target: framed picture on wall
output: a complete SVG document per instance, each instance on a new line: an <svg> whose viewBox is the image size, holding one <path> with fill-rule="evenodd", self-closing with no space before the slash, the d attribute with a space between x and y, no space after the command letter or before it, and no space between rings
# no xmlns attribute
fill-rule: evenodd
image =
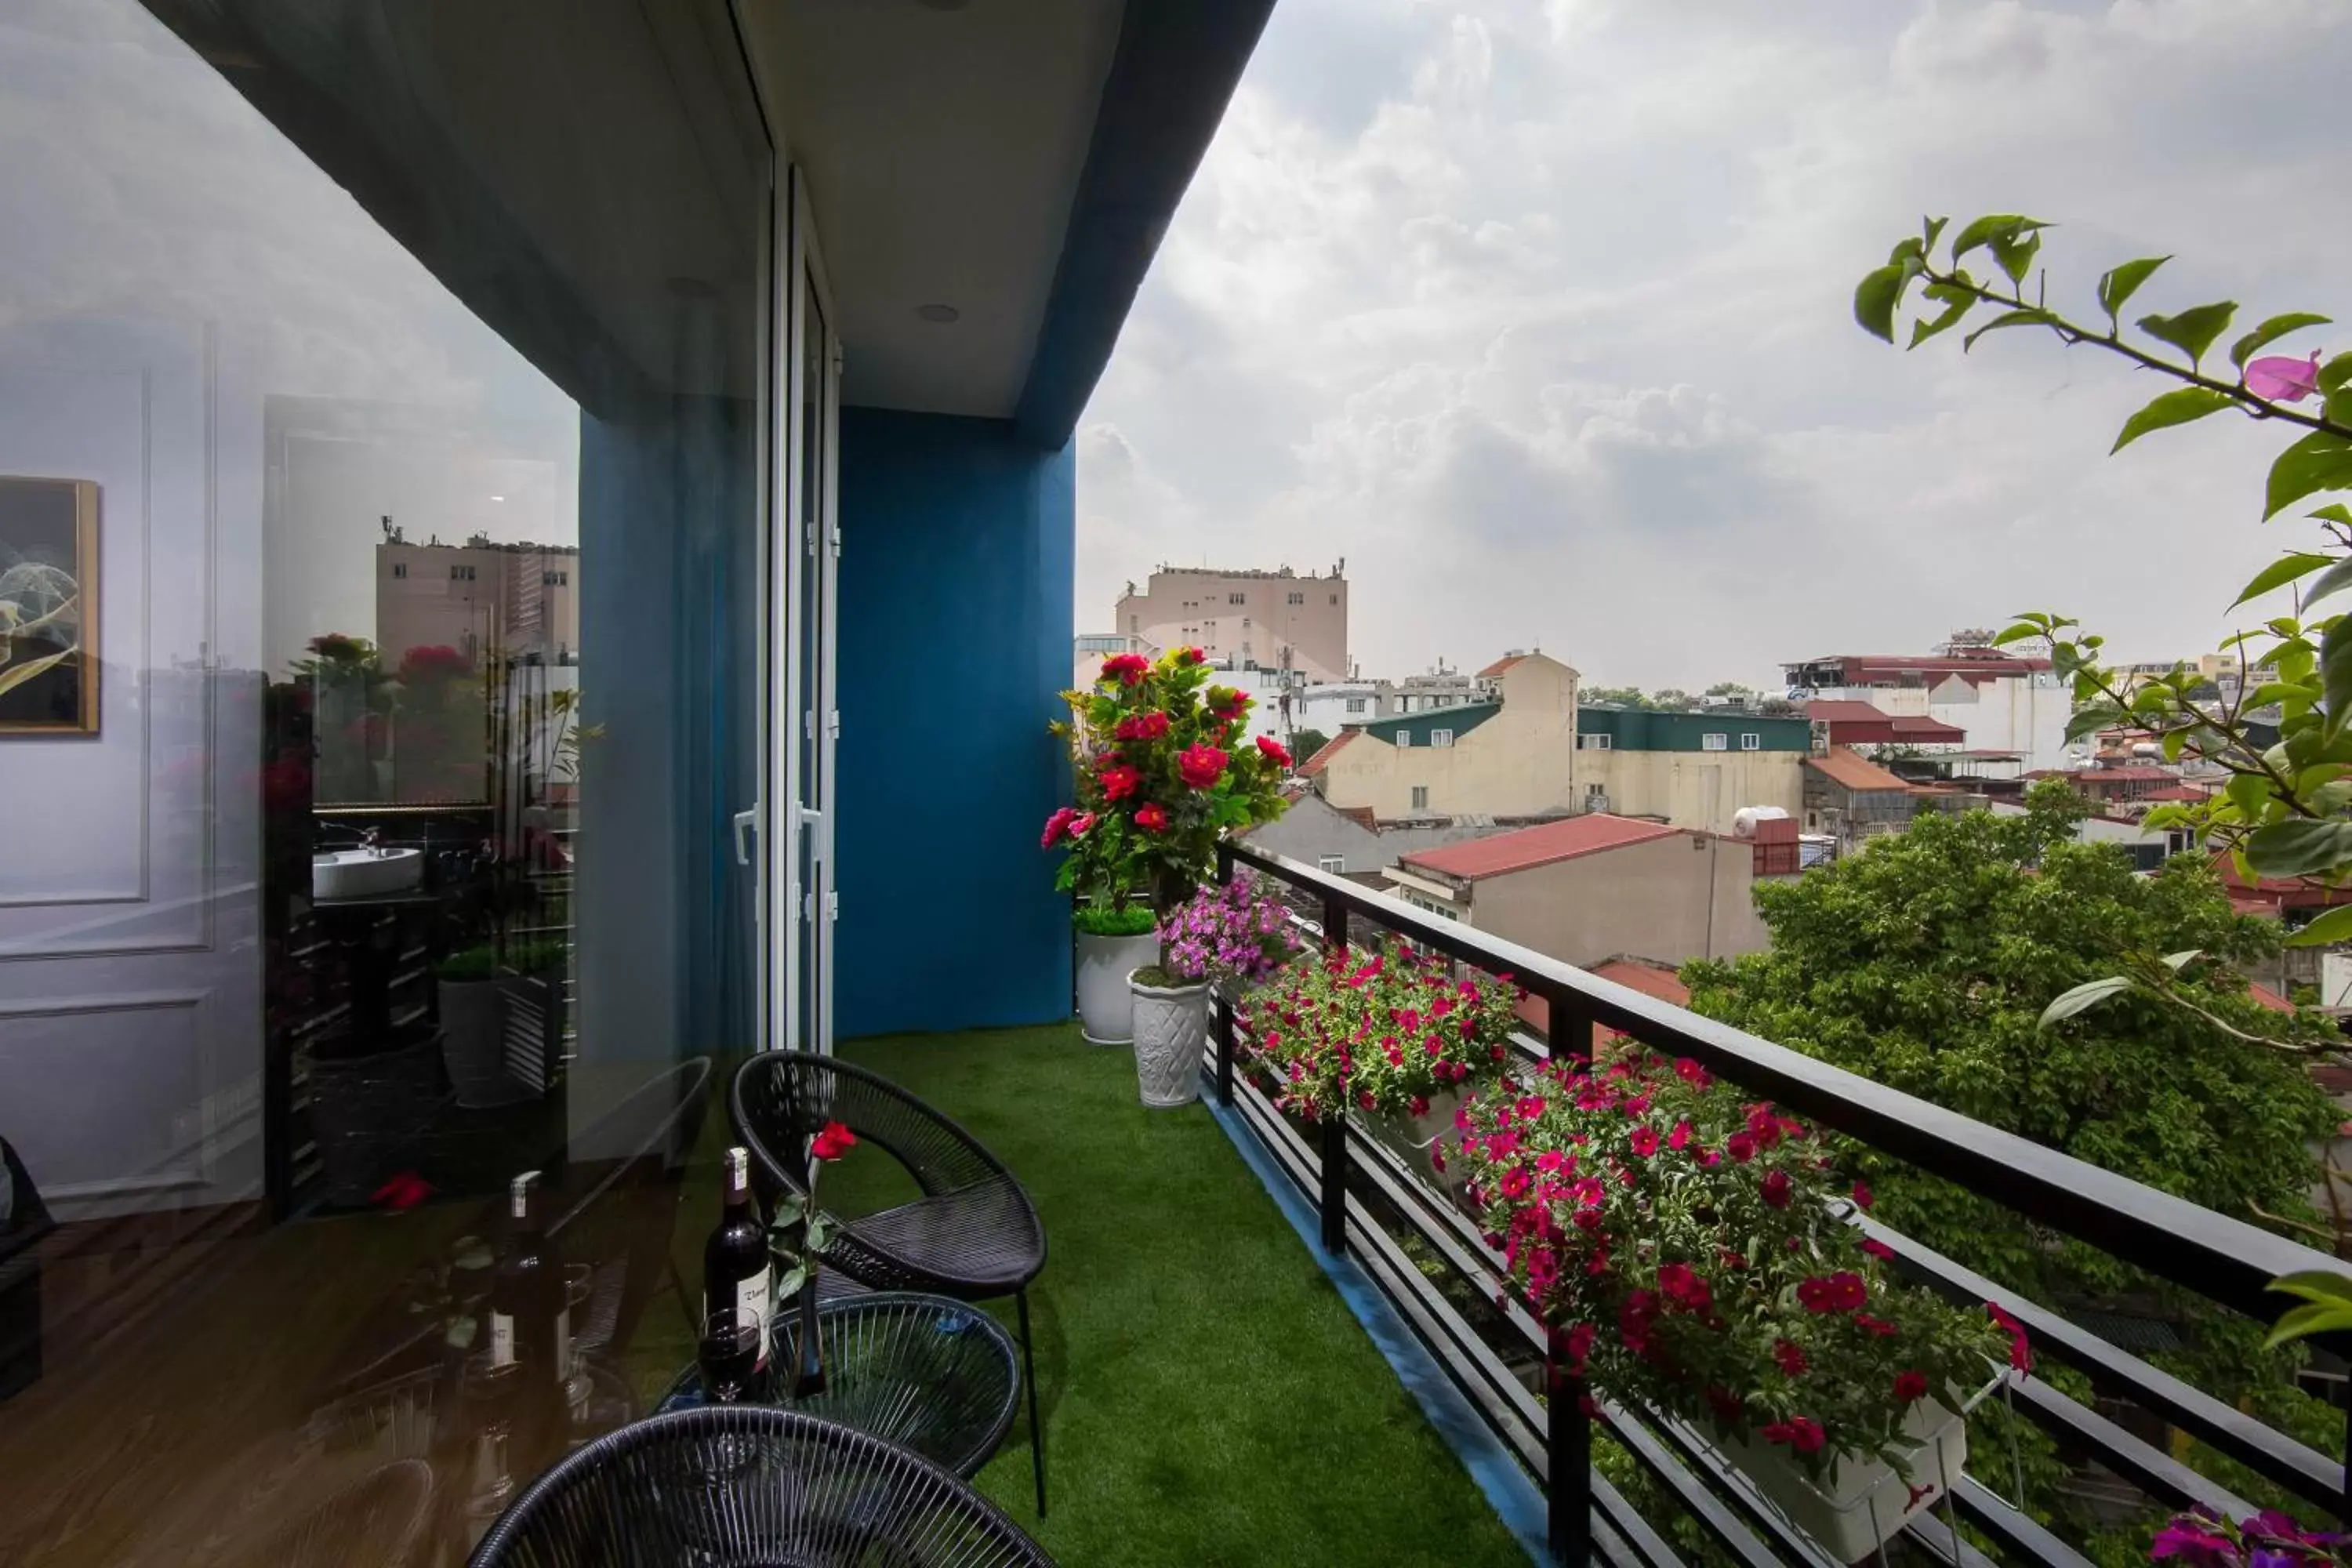
<svg viewBox="0 0 2352 1568"><path fill-rule="evenodd" d="M99 558L99 486L92 480L0 475L0 740L28 735L97 734L100 727Z"/></svg>

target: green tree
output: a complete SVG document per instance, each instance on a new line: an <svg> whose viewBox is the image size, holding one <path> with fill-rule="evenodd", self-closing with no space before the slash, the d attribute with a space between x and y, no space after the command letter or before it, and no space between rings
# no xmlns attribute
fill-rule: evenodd
<svg viewBox="0 0 2352 1568"><path fill-rule="evenodd" d="M2143 878L2117 847L2074 841L2084 805L2061 783L2048 780L2030 793L2024 816L1929 814L1853 858L1756 893L1774 943L1769 952L1685 968L1695 1009L1846 1069L2232 1216L2287 1229L2309 1225L2316 1166L2308 1145L2332 1132L2338 1117L2303 1073L2300 1057L2241 1037L2277 1036L2288 1047L2323 1037L2316 1020L2271 1014L2251 999L2238 968L2277 952L2275 925L2235 914L2210 867L2184 858ZM1877 1217L1951 1258L2051 1306L2127 1300L2182 1325L2188 1348L2158 1361L2222 1399L2245 1403L2317 1447L2333 1447L2340 1419L2292 1389L2293 1352L2264 1352L2262 1328L2156 1282L2089 1245L2054 1240L2007 1209L1874 1151L1854 1151L1854 1169L1875 1188ZM2179 1003L2138 991L2042 1027L2048 998L2113 971L2121 952L2190 952L2176 977ZM2054 1455L2028 1435L2034 1508L2046 1518L2065 1515ZM2145 1535L2106 1540L2102 1559L2128 1560ZM2200 1454L2200 1464L2240 1485L2249 1479L2215 1455Z"/></svg>
<svg viewBox="0 0 2352 1568"><path fill-rule="evenodd" d="M1699 705L1697 700L1685 690L1675 688L1659 689L1651 694L1647 706L1661 711L1685 711L1696 709Z"/></svg>
<svg viewBox="0 0 2352 1568"><path fill-rule="evenodd" d="M1296 763L1302 763L1328 743L1329 737L1318 729L1303 728L1294 731L1289 748Z"/></svg>
<svg viewBox="0 0 2352 1568"><path fill-rule="evenodd" d="M1640 688L1629 686L1616 687L1585 686L1580 692L1580 701L1612 705L1635 710L1647 710L1651 705L1650 700Z"/></svg>

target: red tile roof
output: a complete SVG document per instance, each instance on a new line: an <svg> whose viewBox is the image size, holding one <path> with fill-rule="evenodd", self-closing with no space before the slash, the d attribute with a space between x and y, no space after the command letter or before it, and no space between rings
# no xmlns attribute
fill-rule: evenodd
<svg viewBox="0 0 2352 1568"><path fill-rule="evenodd" d="M1806 715L1810 721L1842 722L1885 722L1892 717L1867 701L1853 700L1816 700L1806 703Z"/></svg>
<svg viewBox="0 0 2352 1568"><path fill-rule="evenodd" d="M1528 656L1516 654L1506 656L1495 661L1478 672L1478 678L1483 679L1497 678Z"/></svg>
<svg viewBox="0 0 2352 1568"><path fill-rule="evenodd" d="M2162 802L2200 803L2210 798L2210 792L2184 784L2179 786L2154 791L2141 797L2146 802Z"/></svg>
<svg viewBox="0 0 2352 1568"><path fill-rule="evenodd" d="M1432 871L1468 880L1512 873L1670 836L1684 831L1664 825L1593 812L1507 833L1404 856L1400 864L1410 869Z"/></svg>
<svg viewBox="0 0 2352 1568"><path fill-rule="evenodd" d="M1895 715L1889 721L1895 735L1900 739L1929 743L1958 743L1966 738L1964 730L1932 719L1924 715Z"/></svg>
<svg viewBox="0 0 2352 1568"><path fill-rule="evenodd" d="M1804 763L1849 791L1900 791L1908 788L1906 781L1845 747L1832 745L1823 757L1807 757Z"/></svg>
<svg viewBox="0 0 2352 1568"><path fill-rule="evenodd" d="M1347 729L1330 740L1298 766L1297 772L1304 776L1311 776L1321 773L1338 752L1360 733L1360 730Z"/></svg>
<svg viewBox="0 0 2352 1568"><path fill-rule="evenodd" d="M2248 998L2261 1006L2273 1011L2292 1014L2298 1010L2293 1002L2273 990L2257 983L2250 983L2248 986Z"/></svg>
<svg viewBox="0 0 2352 1568"><path fill-rule="evenodd" d="M1676 1005L1688 1005L1689 990L1680 983L1675 966L1643 958L1621 955L1588 968L1589 973ZM1520 997L1517 1005L1517 1016L1532 1027L1549 1032L1549 1005L1542 998L1530 994ZM1618 1032L1595 1024L1592 1043L1596 1048L1616 1037Z"/></svg>
<svg viewBox="0 0 2352 1568"><path fill-rule="evenodd" d="M2128 765L2102 767L2080 771L2072 776L2081 780L2117 783L2143 783L2179 780L2179 775L2169 769L2150 765Z"/></svg>

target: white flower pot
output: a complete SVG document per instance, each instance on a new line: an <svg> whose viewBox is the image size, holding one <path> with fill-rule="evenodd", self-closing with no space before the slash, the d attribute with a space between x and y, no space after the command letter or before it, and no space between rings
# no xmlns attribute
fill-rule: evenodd
<svg viewBox="0 0 2352 1568"><path fill-rule="evenodd" d="M1934 1400L1921 1400L1912 1406L1904 1424L1905 1432L1922 1445L1908 1456L1909 1479L1880 1459L1840 1458L1824 1481L1816 1481L1798 1465L1785 1448L1755 1437L1721 1436L1717 1447L1727 1460L1748 1476L1787 1518L1842 1563L1858 1563L1873 1554L1916 1516L1943 1502L1948 1487L1961 1477L1967 1456L1966 1417Z"/></svg>
<svg viewBox="0 0 2352 1568"><path fill-rule="evenodd" d="M1396 1152L1421 1180L1449 1193L1458 1192L1466 1180L1456 1159L1461 1139L1454 1120L1465 1098L1460 1089L1444 1089L1429 1097L1429 1110L1417 1117L1407 1112L1363 1119L1374 1138ZM1433 1163L1433 1152L1441 1152L1448 1165L1442 1174Z"/></svg>
<svg viewBox="0 0 2352 1568"><path fill-rule="evenodd" d="M1202 983L1176 987L1157 987L1131 980L1134 1047L1140 1098L1147 1107L1168 1108L1188 1104L1198 1099L1201 1068L1207 1032L1209 984Z"/></svg>
<svg viewBox="0 0 2352 1568"><path fill-rule="evenodd" d="M1076 995L1082 1036L1088 1043L1100 1046L1127 1046L1133 1040L1133 995L1128 977L1136 968L1153 963L1157 957L1157 936L1150 931L1129 937L1076 933Z"/></svg>

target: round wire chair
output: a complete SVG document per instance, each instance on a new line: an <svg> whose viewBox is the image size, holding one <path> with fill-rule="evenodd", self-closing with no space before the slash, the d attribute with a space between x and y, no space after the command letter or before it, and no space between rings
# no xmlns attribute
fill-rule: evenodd
<svg viewBox="0 0 2352 1568"><path fill-rule="evenodd" d="M1052 1560L1008 1519L963 1482L913 1453L844 1426L772 1407L728 1404L677 1412L634 1424L579 1449L534 1482L491 1527L469 1559L469 1568L631 1568L707 1563L761 1568L1050 1568Z"/></svg>
<svg viewBox="0 0 2352 1568"><path fill-rule="evenodd" d="M826 1384L821 1392L791 1401L788 1409L847 1426L912 1450L960 1477L970 1479L993 1456L1011 1426L1020 1395L1017 1352L1013 1337L983 1310L947 1297L887 1291L846 1297L821 1304L816 1317ZM780 1382L797 1361L799 1319L788 1310L777 1315L774 1362ZM689 1366L674 1384L661 1408L694 1408L703 1398L698 1368Z"/></svg>
<svg viewBox="0 0 2352 1568"><path fill-rule="evenodd" d="M1027 1289L1045 1266L1046 1252L1045 1231L1031 1198L1007 1167L956 1121L881 1075L826 1056L771 1051L752 1057L737 1070L730 1089L733 1125L759 1167L767 1195L806 1192L805 1141L830 1121L838 1121L903 1164L924 1196L858 1219L828 1218L830 1237L820 1257L824 1266L877 1290L924 1292L974 1301L1016 1298L1039 1515L1045 1513L1045 1470Z"/></svg>

